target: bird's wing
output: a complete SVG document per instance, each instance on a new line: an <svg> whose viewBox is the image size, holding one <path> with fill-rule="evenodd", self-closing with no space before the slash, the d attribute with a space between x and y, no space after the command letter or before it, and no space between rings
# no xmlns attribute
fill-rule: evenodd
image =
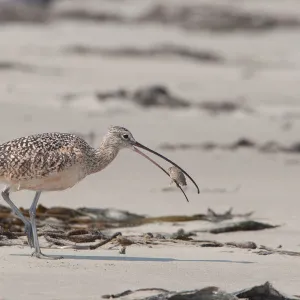
<svg viewBox="0 0 300 300"><path fill-rule="evenodd" d="M23 180L37 179L49 176L53 174L61 172L73 166L82 164L84 159L84 155L81 149L75 141L70 139L74 137L69 134L69 141L66 140L66 136L62 135L58 136L47 136L47 139L41 135L39 135L30 137L17 139L7 143L0 145L0 176L4 176L9 179L18 181Z"/></svg>

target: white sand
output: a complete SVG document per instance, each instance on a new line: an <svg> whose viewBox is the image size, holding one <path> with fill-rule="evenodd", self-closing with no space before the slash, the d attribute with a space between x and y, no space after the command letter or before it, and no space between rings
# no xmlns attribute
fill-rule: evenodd
<svg viewBox="0 0 300 300"><path fill-rule="evenodd" d="M99 299L102 294L116 293L130 289L135 289L143 287L159 287L174 290L178 290L199 288L213 284L232 292L247 287L262 283L269 280L284 292L297 293L299 261L291 257L267 256L252 256L243 251L239 252L199 248L194 249L186 248L163 248L157 249L137 248L133 247L128 254L124 257L110 251L103 250L94 252L75 252L65 251L66 260L51 262L31 259L23 254L29 254L28 250L12 248L1 250L1 273L5 272L5 276L1 275L1 292L8 299Z"/></svg>
<svg viewBox="0 0 300 300"><path fill-rule="evenodd" d="M1 142L20 136L40 132L57 131L96 132L98 141L111 124L128 127L138 141L156 150L164 142L200 143L204 141L231 142L243 136L259 142L274 140L287 144L299 140L299 77L300 73L299 30L277 31L260 34L228 34L187 33L177 29L153 25L143 26L65 22L43 25L13 25L2 27L0 32L1 46L0 61L18 62L40 68L36 73L0 70L0 98ZM271 230L217 235L203 234L199 237L224 241L251 241L273 247L281 245L288 250L300 251L299 184L300 169L297 164L287 164L292 159L299 160L298 156L278 154L260 154L253 150L232 152L166 151L159 150L182 166L194 177L200 188L224 188L231 190L240 185L240 190L235 193L215 194L205 193L197 195L193 186L189 185L188 192L190 203L186 203L180 192L161 192L169 183L169 179L156 168L130 151L122 151L117 159L103 172L89 177L72 189L64 192L43 194L40 202L47 207L57 205L72 207L112 207L150 216L205 213L209 206L220 213L232 206L237 213L253 211L256 220L284 226ZM228 291L234 291L269 281L277 288L289 294L299 294L299 258L278 255L260 256L245 250L223 248L163 247L151 248L131 246L124 257L116 252L99 249L95 251L45 250L45 253L62 254L67 257L61 261L41 261L28 256L31 252L30 248L0 247L0 298L29 300L40 299L99 299L104 294L121 292L128 289L158 287L173 290L200 288L210 285L216 285ZM185 111L153 110L145 111L131 105L99 104L92 95L97 91L105 91L122 87L131 89L156 83L166 84L172 92L196 102L244 97L257 113L253 115L238 114L212 117L202 111L190 110ZM63 53L64 47L78 44L107 47L126 45L145 46L170 41L182 45L213 50L229 59L225 66L194 63L177 59L137 59L71 55ZM202 221L172 226L168 224L152 225L124 230L123 234L152 231L175 232L178 228L195 229L204 225ZM17 205L28 207L34 194L27 192L12 194ZM262 66L250 79L243 79L242 73L255 61ZM67 93L82 93L82 97L66 106L60 98ZM270 9L287 13L294 2L289 0L290 6L276 2ZM288 116L293 117L291 130L282 130ZM250 9L259 9L260 4L253 0ZM268 9L270 1L264 0L264 9ZM131 9L136 1L129 1ZM108 9L115 9L106 3Z"/></svg>

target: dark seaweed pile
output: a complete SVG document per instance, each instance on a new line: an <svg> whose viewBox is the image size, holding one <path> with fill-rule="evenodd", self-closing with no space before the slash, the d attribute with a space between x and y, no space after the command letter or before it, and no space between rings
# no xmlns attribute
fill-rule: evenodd
<svg viewBox="0 0 300 300"><path fill-rule="evenodd" d="M192 245L199 247L232 247L259 251L254 252L261 255L278 254L282 254L295 256L299 256L300 253L278 249L273 249L262 245L258 246L253 242L249 241L245 242L229 242L223 243L212 240L201 240L197 239L197 232L208 232L214 235L239 231L251 231L276 229L279 225L274 225L258 222L250 219L252 212L241 214L233 214L231 209L221 214L217 213L208 208L207 214L197 214L190 216L178 215L172 216L150 217L134 214L127 211L112 209L82 208L74 209L63 207L58 207L46 208L40 204L37 209L36 220L37 218L38 235L45 238L49 247L63 247L73 249L86 249L93 250L109 243L115 246L122 246L121 253L125 253L125 248L133 244L146 245L157 245L182 243ZM185 232L182 228L171 234L154 233L148 232L141 235L127 236L123 236L121 232L117 232L112 235L102 233L111 229L119 229L153 223L169 222L175 224L187 222L190 221L198 221L209 222L215 225L210 229L202 230L201 228L190 232ZM23 223L5 206L0 205L0 246L4 246L23 245L27 244ZM28 217L29 215L28 210L20 208L21 212Z"/></svg>
<svg viewBox="0 0 300 300"><path fill-rule="evenodd" d="M251 288L247 288L241 291L230 293L228 293L215 286L211 286L200 289L176 292L158 288L152 288L138 289L133 291L129 290L119 293L120 294L103 295L102 298L106 299L117 298L121 299L126 296L130 295L130 299L149 300L236 300L240 299L255 300L295 300L300 298L297 296L293 296L293 297L285 295L276 290L271 283L267 282L265 283ZM152 294L152 296L141 297L139 293L148 292Z"/></svg>

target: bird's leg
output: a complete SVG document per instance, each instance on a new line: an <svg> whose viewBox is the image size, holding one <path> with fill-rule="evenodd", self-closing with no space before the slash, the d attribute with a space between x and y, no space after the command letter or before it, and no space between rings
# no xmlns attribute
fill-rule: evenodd
<svg viewBox="0 0 300 300"><path fill-rule="evenodd" d="M25 227L25 232L27 236L29 246L32 248L34 247L34 243L32 229L31 223L25 218L21 212L10 199L9 195L10 189L11 188L7 187L1 193L3 198L10 207L15 215L17 215L20 220L24 223Z"/></svg>
<svg viewBox="0 0 300 300"><path fill-rule="evenodd" d="M33 237L34 241L34 246L35 250L32 254L32 256L43 259L58 259L63 257L51 257L43 254L41 251L39 243L36 225L36 218L35 220L36 214L36 210L37 204L41 194L41 191L37 191L35 195L34 199L31 206L29 210L30 217L32 228Z"/></svg>

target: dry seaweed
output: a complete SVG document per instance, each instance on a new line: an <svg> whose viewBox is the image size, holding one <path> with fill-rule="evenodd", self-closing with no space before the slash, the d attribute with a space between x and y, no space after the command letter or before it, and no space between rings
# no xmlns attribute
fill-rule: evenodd
<svg viewBox="0 0 300 300"><path fill-rule="evenodd" d="M161 24L178 27L185 30L194 31L230 32L241 31L260 31L273 30L279 28L296 28L300 26L300 22L297 17L290 15L282 15L260 12L243 10L239 7L231 5L221 5L199 4L193 5L189 4L177 5L169 5L164 3L155 5L135 16L127 16L119 13L100 11L90 11L85 8L81 9L70 9L66 11L59 11L51 16L53 20L72 20L88 22L112 22L120 24L143 24L152 23Z"/></svg>
<svg viewBox="0 0 300 300"><path fill-rule="evenodd" d="M132 92L126 91L121 94L119 90L114 93L119 92L119 99L125 100L129 100L143 107L160 107L177 108L190 107L191 103L187 100L183 99L173 95L165 86L159 85L155 85L153 86L141 87ZM102 93L97 92L96 96L99 101L107 101L107 93L104 93L104 98ZM113 92L109 92L113 94Z"/></svg>
<svg viewBox="0 0 300 300"><path fill-rule="evenodd" d="M260 245L259 248L261 250L254 252L260 255L266 255L277 254L293 256L300 256L300 252L291 251L283 250L276 249L264 246L265 245Z"/></svg>
<svg viewBox="0 0 300 300"><path fill-rule="evenodd" d="M207 213L208 214L198 214L190 216L168 216L154 217L150 217L142 219L139 223L143 224L159 222L184 222L200 220L203 221L207 221L215 223L236 218L246 218L250 217L253 213L254 212L250 212L242 214L233 214L232 212L232 208L231 208L223 214L219 214L213 211L212 209L208 208Z"/></svg>
<svg viewBox="0 0 300 300"><path fill-rule="evenodd" d="M259 250L252 253L263 255L277 254L295 256L300 256L300 253L286 250L276 249L270 248L262 245L258 247L253 241L237 242L234 241L221 243L213 240L196 240L196 231L186 232L182 229L180 229L173 234L169 234L153 233L149 232L141 235L123 236L121 232L117 232L111 236L104 234L98 230L89 227L78 229L62 230L62 228L51 225L45 225L38 228L38 235L43 236L48 243L48 246L52 248L84 250L93 250L109 243L111 243L111 249L121 245L120 254L125 253L127 247L134 244L137 245L147 245L151 247L154 245L164 245L181 244L200 247L225 247L245 249L251 250L255 249ZM11 232L1 228L0 235L0 246L24 245L28 242L21 238L26 235L22 232ZM254 230L258 230L256 226Z"/></svg>
<svg viewBox="0 0 300 300"><path fill-rule="evenodd" d="M257 286L251 287L253 288L248 288L238 292L232 293L239 298L253 300L296 300L296 298L287 296L276 290L270 282L266 282L265 284Z"/></svg>
<svg viewBox="0 0 300 300"><path fill-rule="evenodd" d="M175 95L164 85L152 85L148 86L144 86L132 91L124 89L118 89L114 91L100 92L96 92L96 97L99 101L104 102L110 99L117 100L130 101L143 107L156 107L179 108L188 108L192 107L203 110L210 113L214 115L218 115L222 113L233 113L239 111L246 113L253 113L253 109L247 106L246 103L239 101L239 99L230 100L208 101L204 101L200 103L195 103L191 100L185 99Z"/></svg>
<svg viewBox="0 0 300 300"><path fill-rule="evenodd" d="M223 243L218 241L210 240L200 240L194 239L195 233L191 232L187 232L180 230L166 238L161 238L160 234L155 234L149 233L141 235L123 236L121 232L117 232L111 236L104 236L98 239L101 241L92 244L91 245L87 239L85 242L83 237L78 244L71 241L70 240L67 235L63 236L56 236L55 234L49 235L45 234L45 238L50 244L51 248L85 250L93 250L109 243L111 243L109 249L113 249L118 246L122 246L118 252L123 253L126 251L126 247L133 245L146 245L150 246L157 245L166 245L179 244L201 247L220 247L235 248L251 250L256 250L251 253L262 255L278 254L292 256L300 256L299 252L275 249L261 245L259 246L255 243L251 241L239 242L232 241ZM5 246L5 241L1 244Z"/></svg>
<svg viewBox="0 0 300 300"><path fill-rule="evenodd" d="M251 216L252 212L241 214L233 214L231 208L223 214L216 213L212 209L208 209L207 214L197 214L189 216L181 215L154 217L149 217L131 213L127 211L112 209L84 208L72 209L64 207L56 207L48 208L40 204L38 205L37 212L38 235L42 235L46 234L58 238L64 238L68 237L69 240L79 242L79 235L84 237L85 241L88 240L92 241L99 238L102 233L98 230L113 228L119 228L159 222L172 222L205 221L216 223L226 220L233 219L237 217L247 218ZM10 209L5 206L0 206L0 225L3 232L10 232L16 236L24 236L23 232L24 228L23 224L16 216L11 213ZM26 217L29 215L28 210L21 207L20 209Z"/></svg>
<svg viewBox="0 0 300 300"><path fill-rule="evenodd" d="M216 287L207 287L200 290L185 291L179 292L173 292L158 288L152 288L138 289L134 291L128 290L124 292L118 294L112 295L103 295L102 298L106 299L117 298L121 298L126 296L131 295L131 299L148 300L165 300L169 299L176 300L191 300L195 299L200 300L237 300L238 298L225 292L220 289ZM141 295L143 294L147 294L143 297Z"/></svg>
<svg viewBox="0 0 300 300"><path fill-rule="evenodd" d="M190 239L191 243L195 244L200 247L228 247L232 248L249 249L256 249L258 248L256 244L257 243L251 242L253 241L239 242L225 242L223 243L218 241L210 240L191 240Z"/></svg>
<svg viewBox="0 0 300 300"><path fill-rule="evenodd" d="M49 9L53 1L54 0L34 0L26 1L1 1L0 6L0 23L14 22L43 23L47 21L50 13Z"/></svg>
<svg viewBox="0 0 300 300"><path fill-rule="evenodd" d="M222 227L205 230L201 230L201 232L207 232L215 234L226 233L230 232L243 231L253 231L276 228L280 226L278 225L272 225L251 220L247 220L245 221L241 221L236 223L223 226Z"/></svg>
<svg viewBox="0 0 300 300"><path fill-rule="evenodd" d="M198 108L199 108L207 112L212 115L228 114L233 113L239 111L250 114L250 113L254 113L254 110L247 105L244 101L240 101L240 99L233 100L229 99L228 100L224 99L225 100L217 100L211 101L213 100L205 101L200 102L202 103L197 104Z"/></svg>
<svg viewBox="0 0 300 300"><path fill-rule="evenodd" d="M102 241L91 245L80 245L72 243L67 240L59 239L51 237L52 236L45 235L45 239L52 244L59 246L62 246L58 248L66 249L85 250L94 250L110 242L121 235L122 235L121 232L117 232L110 237L106 238Z"/></svg>
<svg viewBox="0 0 300 300"><path fill-rule="evenodd" d="M229 210L222 214L219 214L213 211L212 209L208 208L207 215L207 220L213 222L222 222L220 221L228 220L239 217L245 218L250 217L253 213L254 212L250 212L243 214L232 214L232 210L234 209L230 208Z"/></svg>
<svg viewBox="0 0 300 300"><path fill-rule="evenodd" d="M273 30L276 28L291 28L300 26L300 20L293 16L270 14L263 12L250 12L228 4L224 5L196 4L198 5L175 5L157 4L139 16L136 21L140 23L151 22L169 25L179 27L186 30L194 30L220 32L249 31Z"/></svg>
<svg viewBox="0 0 300 300"><path fill-rule="evenodd" d="M118 233L112 238L103 233L101 229L109 229L122 228L152 223L169 222L173 223L193 221L198 220L215 223L236 218L247 218L253 213L239 214L233 214L231 208L224 213L217 213L209 208L206 214L198 214L190 216L172 216L150 217L135 214L125 211L114 209L81 208L75 209L71 209L63 207L56 207L48 208L39 204L37 211L37 215L38 235L43 237L53 246L75 249L95 249L111 241L115 245L125 247L135 244L154 245L168 243L175 243L182 242L194 244L203 247L216 246L220 247L225 246L254 249L253 243L248 245L235 243L222 244L214 241L198 241L194 239L196 232L186 232L182 229L171 235L156 233L148 233L141 236L125 237ZM23 241L25 236L23 223L12 214L8 208L4 206L0 206L0 213L2 217L0 221L1 230L0 235L1 246L10 245L14 244L10 240L16 241L15 244L26 243L28 241ZM259 230L267 227L253 221L245 221L246 223L240 222L239 229L231 225L226 227L214 228L211 233L224 232L228 232L234 230ZM24 214L28 216L28 210L21 208ZM269 228L275 228L271 224ZM120 250L124 252L126 249Z"/></svg>
<svg viewBox="0 0 300 300"><path fill-rule="evenodd" d="M101 103L111 101L122 101L122 105L126 102L135 104L144 108L162 107L172 109L178 108L183 109L195 108L206 112L213 116L223 114L229 114L237 112L241 112L247 114L251 114L255 111L239 98L235 99L206 100L196 104L192 99L188 99L177 95L171 91L170 91L168 87L162 84L158 84L154 85L151 85L139 87L135 89L118 88L114 90L102 91L96 91L95 94L96 99ZM73 101L82 96L81 94L68 93L62 96L62 101L67 102Z"/></svg>
<svg viewBox="0 0 300 300"><path fill-rule="evenodd" d="M118 298L122 299L122 298L130 295L130 299L135 300L135 299L144 300L213 300L235 300L239 299L258 300L295 300L298 298L285 295L280 292L273 287L271 283L267 282L264 284L250 288L247 288L241 291L230 293L228 293L219 288L215 286L209 286L201 289L197 289L185 291L169 291L164 289L158 288L146 288L134 290L127 290L121 293L116 294L104 295L101 297L105 299Z"/></svg>
<svg viewBox="0 0 300 300"><path fill-rule="evenodd" d="M79 45L70 46L64 51L67 53L82 55L100 55L122 57L132 57L136 58L143 57L173 57L192 60L194 62L200 62L221 63L225 61L221 56L216 54L212 51L206 50L197 50L187 47L179 45L171 44L163 44L161 45L157 45L147 48L141 48L131 47L104 49L106 48L94 47Z"/></svg>
<svg viewBox="0 0 300 300"><path fill-rule="evenodd" d="M92 22L103 23L112 22L115 24L126 24L137 25L150 23L161 24L177 27L189 31L229 32L242 31L259 31L274 30L280 28L298 28L300 25L300 19L292 15L252 11L247 10L242 8L237 5L220 4L216 5L199 3L194 5L190 4L174 5L170 5L167 3L155 4L135 15L130 15L118 12L113 12L102 10L91 10L85 5L81 8L74 8L73 4L66 8L51 10L51 6L52 0L33 0L29 1L5 1L0 4L0 22L25 22L38 23L63 21Z"/></svg>
<svg viewBox="0 0 300 300"><path fill-rule="evenodd" d="M142 292L140 291L147 292L157 292L162 293L160 292L167 293L168 291L168 290L157 288L147 288L143 289L138 289L134 291L130 290L127 290L123 292L117 294L103 295L102 298L105 299L118 298L122 297L127 296L136 292Z"/></svg>
<svg viewBox="0 0 300 300"><path fill-rule="evenodd" d="M176 233L172 234L170 238L172 239L179 240L183 240L187 241L188 240L192 240L191 236L196 236L196 234L192 232L185 232L184 229L179 229Z"/></svg>
<svg viewBox="0 0 300 300"><path fill-rule="evenodd" d="M126 22L126 18L119 14L99 11L98 12L94 11L90 11L83 9L73 9L71 10L70 10L59 12L55 14L52 14L52 19L55 20L72 20L90 22L107 22L122 23Z"/></svg>
<svg viewBox="0 0 300 300"><path fill-rule="evenodd" d="M257 245L253 242L250 241L246 242L226 242L225 245L230 247L234 247L242 249L256 249L257 247Z"/></svg>
<svg viewBox="0 0 300 300"><path fill-rule="evenodd" d="M265 153L279 153L296 154L300 154L300 143L298 142L293 143L290 145L284 145L279 142L275 141L268 141L261 143L256 142L248 138L243 137L232 142L224 144L208 141L208 142L188 144L186 143L179 143L175 144L165 143L159 146L161 149L174 151L177 150L194 150L192 149L208 151L216 150L228 150L233 151L241 149L254 149L260 152Z"/></svg>

